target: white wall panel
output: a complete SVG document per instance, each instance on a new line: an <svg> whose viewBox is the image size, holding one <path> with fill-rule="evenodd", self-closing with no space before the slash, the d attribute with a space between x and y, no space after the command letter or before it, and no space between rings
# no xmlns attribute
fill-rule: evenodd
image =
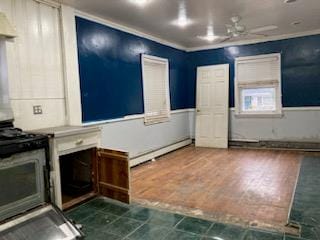
<svg viewBox="0 0 320 240"><path fill-rule="evenodd" d="M18 127L22 127L25 130L31 130L65 125L65 108L64 110L65 103L64 99L35 99L33 100L12 100L11 103L15 116L15 120L14 124ZM42 105L43 114L39 115L33 115L33 105Z"/></svg>
<svg viewBox="0 0 320 240"><path fill-rule="evenodd" d="M63 50L64 70L65 84L66 102L66 106L68 114L68 124L73 125L82 125L82 113L81 104L79 72L78 53L77 48L76 29L75 14L74 9L68 6L62 5L61 11L62 21L62 42Z"/></svg>
<svg viewBox="0 0 320 240"><path fill-rule="evenodd" d="M59 10L55 7L32 0L0 0L0 11L4 12L12 23L16 28L18 37L11 42L7 43L8 69L10 92L10 97L14 104L14 113L16 126L26 129L33 129L43 127L57 126L66 123L61 119L62 113L65 120L65 101L63 71L61 43L60 29ZM39 115L33 115L33 109L31 103L42 106L43 110L47 114ZM37 120L41 118L41 125L37 124ZM22 113L26 115L22 119ZM49 115L47 111L52 111ZM56 119L56 124L53 123Z"/></svg>
<svg viewBox="0 0 320 240"><path fill-rule="evenodd" d="M247 117L236 117L234 109L230 110L229 140L263 140L286 141L293 141L320 142L320 108L316 107L317 108L300 107L302 108L283 108L283 117L265 118ZM194 119L194 112L190 112L191 137L194 138L194 130L195 126Z"/></svg>
<svg viewBox="0 0 320 240"><path fill-rule="evenodd" d="M102 130L102 147L121 150L128 151L131 158L159 149L186 139L190 138L189 113L190 112L186 111L172 114L169 122L168 122L146 126L143 118L104 124Z"/></svg>

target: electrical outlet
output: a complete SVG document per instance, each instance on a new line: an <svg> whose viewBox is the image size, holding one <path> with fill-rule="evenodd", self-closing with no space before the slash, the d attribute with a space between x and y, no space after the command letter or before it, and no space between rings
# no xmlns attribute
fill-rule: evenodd
<svg viewBox="0 0 320 240"><path fill-rule="evenodd" d="M33 114L35 115L39 115L43 113L42 110L42 106L40 105L36 105L34 106L33 107Z"/></svg>

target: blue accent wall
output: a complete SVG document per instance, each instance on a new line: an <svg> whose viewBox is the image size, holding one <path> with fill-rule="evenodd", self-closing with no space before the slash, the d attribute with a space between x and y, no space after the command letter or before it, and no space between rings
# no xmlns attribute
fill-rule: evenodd
<svg viewBox="0 0 320 240"><path fill-rule="evenodd" d="M293 107L320 106L320 35L311 36L254 44L228 47L217 49L207 50L188 53L188 70L189 96L195 96L196 88L196 68L200 66L218 64L230 64L230 92L229 97L230 107L234 107L234 62L236 57L275 53L281 53L282 61L282 103L284 107ZM189 99L188 105L195 106L195 97Z"/></svg>
<svg viewBox="0 0 320 240"><path fill-rule="evenodd" d="M94 22L76 16L76 23L79 64L83 122L97 121L118 118L133 114L140 114L144 112L141 64L141 54L147 54L169 59L170 69L170 86L171 110L189 108L193 105L188 105L187 76L187 66L185 63L187 53L155 42L144 38L140 37Z"/></svg>
<svg viewBox="0 0 320 240"><path fill-rule="evenodd" d="M255 44L236 46L193 52L187 52L163 45L147 39L140 37L94 22L76 16L76 23L80 78L83 122L97 121L118 118L133 114L140 114L144 112L141 64L141 54L147 54L169 59L170 69L170 93L172 110L190 108L195 107L196 84L196 68L199 66L230 63L230 107L234 107L234 61L236 57L275 53L282 53L282 102L284 107L320 106L320 35L310 36Z"/></svg>

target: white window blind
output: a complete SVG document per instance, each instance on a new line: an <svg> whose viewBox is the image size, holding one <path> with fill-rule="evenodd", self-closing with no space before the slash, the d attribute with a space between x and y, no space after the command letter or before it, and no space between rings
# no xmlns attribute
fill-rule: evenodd
<svg viewBox="0 0 320 240"><path fill-rule="evenodd" d="M235 64L235 90L236 114L276 114L281 113L281 54L269 54L267 55L262 55L237 58Z"/></svg>
<svg viewBox="0 0 320 240"><path fill-rule="evenodd" d="M253 85L251 84L260 85L271 84L275 83L279 83L280 79L280 74L279 76L280 70L280 57L276 56L272 55L273 56L256 57L252 57L252 59L248 59L246 58L242 60L240 59L237 60L237 81L239 85Z"/></svg>
<svg viewBox="0 0 320 240"><path fill-rule="evenodd" d="M168 120L170 116L170 108L169 85L169 65L168 60L147 55L142 55L142 61L143 83L144 102L145 118L145 124L153 124L163 122Z"/></svg>

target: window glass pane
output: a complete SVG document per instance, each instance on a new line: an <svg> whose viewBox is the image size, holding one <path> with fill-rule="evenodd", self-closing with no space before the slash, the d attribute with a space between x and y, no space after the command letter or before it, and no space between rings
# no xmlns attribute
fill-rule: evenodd
<svg viewBox="0 0 320 240"><path fill-rule="evenodd" d="M275 111L276 109L276 88L253 88L251 89L242 89L241 92L241 100L242 104L241 109L244 112L266 111Z"/></svg>

